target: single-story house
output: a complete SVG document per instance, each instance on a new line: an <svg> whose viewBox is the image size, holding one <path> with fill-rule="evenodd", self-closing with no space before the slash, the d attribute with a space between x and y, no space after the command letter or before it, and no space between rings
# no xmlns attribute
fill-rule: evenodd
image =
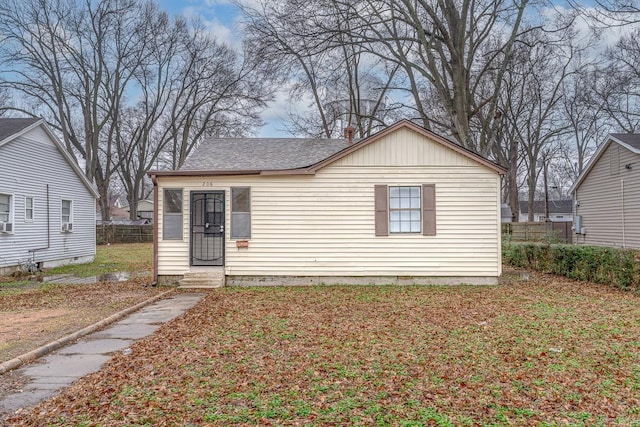
<svg viewBox="0 0 640 427"><path fill-rule="evenodd" d="M615 133L609 135L604 143L600 145L570 190L573 197L573 202L575 219L574 224L574 242L578 244L608 246L640 249L640 134L629 134Z"/></svg>
<svg viewBox="0 0 640 427"><path fill-rule="evenodd" d="M571 222L573 218L572 209L572 199L564 199L562 200L549 200L549 221L554 222ZM535 200L533 207L534 222L546 222L545 208L545 204L544 200ZM519 201L519 207L520 211L519 216L519 222L528 222L529 205L528 201Z"/></svg>
<svg viewBox="0 0 640 427"><path fill-rule="evenodd" d="M0 273L6 273L21 266L36 267L50 267L63 264L89 262L95 257L95 204L98 194L85 175L42 119L34 118L0 118Z"/></svg>
<svg viewBox="0 0 640 427"><path fill-rule="evenodd" d="M367 138L354 141L349 127L343 139L310 139L246 138L205 140L178 171L149 171L154 185L155 227L154 250L154 277L162 282L196 283L201 276L218 277L215 284L242 285L246 284L427 283L496 283L501 273L500 183L504 168L434 133L407 121L401 121Z"/></svg>

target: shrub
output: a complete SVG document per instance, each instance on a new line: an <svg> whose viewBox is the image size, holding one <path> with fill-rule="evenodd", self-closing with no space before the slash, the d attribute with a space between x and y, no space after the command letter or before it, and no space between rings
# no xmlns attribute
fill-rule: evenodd
<svg viewBox="0 0 640 427"><path fill-rule="evenodd" d="M518 243L503 243L503 259L506 264L565 276L571 278L599 283L611 284L622 289L631 289L640 290L640 269L638 264L635 260L635 251L608 247L590 246L578 246L562 244Z"/></svg>

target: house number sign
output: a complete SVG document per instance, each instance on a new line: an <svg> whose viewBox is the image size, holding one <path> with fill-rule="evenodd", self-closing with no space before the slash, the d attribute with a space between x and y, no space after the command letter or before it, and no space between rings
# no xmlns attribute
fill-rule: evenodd
<svg viewBox="0 0 640 427"><path fill-rule="evenodd" d="M202 187L214 187L214 182L210 181L203 181L202 183Z"/></svg>

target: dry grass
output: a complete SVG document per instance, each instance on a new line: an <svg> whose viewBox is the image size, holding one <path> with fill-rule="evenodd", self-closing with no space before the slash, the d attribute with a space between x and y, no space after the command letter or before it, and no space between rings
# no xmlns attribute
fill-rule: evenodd
<svg viewBox="0 0 640 427"><path fill-rule="evenodd" d="M10 420L17 425L294 425L640 425L640 297L610 288L548 276L532 276L532 280L491 287L346 287L218 289L183 316L163 326L156 334L135 344L132 356L117 355L99 372L86 377L58 397L40 405L30 413Z"/></svg>

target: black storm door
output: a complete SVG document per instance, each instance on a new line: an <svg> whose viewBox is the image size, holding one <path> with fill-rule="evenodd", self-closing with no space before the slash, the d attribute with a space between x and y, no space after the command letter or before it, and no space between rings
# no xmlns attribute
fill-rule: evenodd
<svg viewBox="0 0 640 427"><path fill-rule="evenodd" d="M224 244L225 240L224 225L225 224L224 215L225 210L224 205L225 192L221 191L213 192L191 192L191 265L196 266L224 266Z"/></svg>

